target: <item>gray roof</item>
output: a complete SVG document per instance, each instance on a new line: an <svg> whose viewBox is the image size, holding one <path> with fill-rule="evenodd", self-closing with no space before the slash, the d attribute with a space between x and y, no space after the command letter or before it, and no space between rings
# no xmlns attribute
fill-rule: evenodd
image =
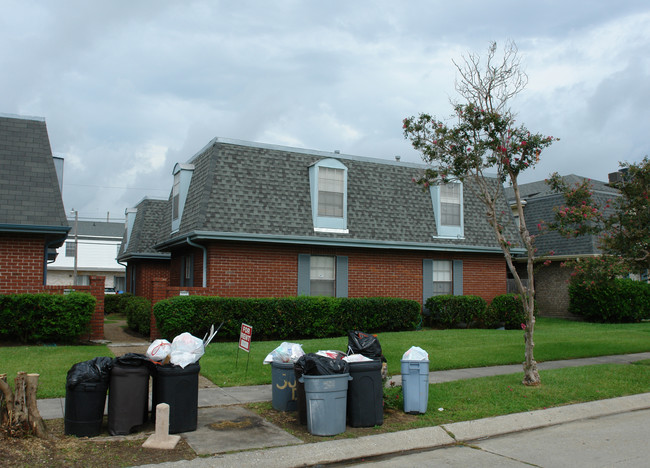
<svg viewBox="0 0 650 468"><path fill-rule="evenodd" d="M153 246L159 243L164 233L168 232L171 225L170 202L167 200L161 200L145 198L136 207L135 220L128 244L125 250L126 238L126 233L122 225L122 231L124 236L118 257L119 262L135 258L160 258L165 259L171 256L167 253L158 252Z"/></svg>
<svg viewBox="0 0 650 468"><path fill-rule="evenodd" d="M566 204L563 195L552 192L546 181L539 181L520 185L520 192L526 203L524 210L527 226L530 234L536 236L535 243L539 256L546 255L553 250L555 256L571 256L594 255L600 253L597 236L591 235L586 235L575 238L566 238L554 231L545 230L541 235L538 225L543 222L553 222L556 208ZM618 190L609 186L604 182L595 180L590 180L593 191L593 198L596 203L604 207L610 199L619 195ZM562 176L565 183L570 187L583 182L586 178L574 175ZM514 203L514 194L512 188L508 188L506 194ZM606 215L611 210L605 210Z"/></svg>
<svg viewBox="0 0 650 468"><path fill-rule="evenodd" d="M60 191L45 121L42 119L0 115L0 231L64 233L69 229Z"/></svg>
<svg viewBox="0 0 650 468"><path fill-rule="evenodd" d="M167 205L165 223L156 224L164 233L157 248L168 249L174 245L184 243L188 235L194 239L230 239L391 248L501 251L485 218L485 208L479 200L474 187L467 181L464 186L464 239L445 239L435 237L437 233L430 195L411 181L422 173L424 165L399 162L229 140L215 139L189 161L195 166L178 232L171 233L169 215L171 208ZM337 159L348 168L348 189L347 234L315 232L312 220L309 177L309 166L326 158ZM509 220L513 220L504 198L501 210ZM507 223L511 238L518 238L511 223Z"/></svg>

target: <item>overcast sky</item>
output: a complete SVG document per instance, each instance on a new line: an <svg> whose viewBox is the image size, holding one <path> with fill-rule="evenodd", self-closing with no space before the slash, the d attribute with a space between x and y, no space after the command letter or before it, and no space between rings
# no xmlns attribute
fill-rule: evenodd
<svg viewBox="0 0 650 468"><path fill-rule="evenodd" d="M168 1L160 0L62 1L0 0L0 113L45 117L54 154L65 158L63 197L66 210L78 209L80 218L123 219L125 209L136 205L143 197L167 198L171 189L173 164L186 161L215 137L221 137L388 159L400 154L403 161L422 161L402 134L402 118L426 111L441 118L451 115L450 99L456 99L454 60L473 52L484 55L490 41L515 40L530 83L511 105L520 122L533 131L562 138L543 153L540 165L522 176L523 183L546 178L553 171L604 180L618 168L618 161L637 162L650 152L650 3L646 0L523 1L519 0L467 1L279 1Z"/></svg>

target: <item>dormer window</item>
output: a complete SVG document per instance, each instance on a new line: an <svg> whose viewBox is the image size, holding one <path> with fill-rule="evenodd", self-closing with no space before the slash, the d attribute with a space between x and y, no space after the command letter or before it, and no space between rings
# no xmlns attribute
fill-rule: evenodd
<svg viewBox="0 0 650 468"><path fill-rule="evenodd" d="M316 163L309 168L312 212L314 231L322 232L348 233L347 224L347 167L336 159L325 159Z"/></svg>
<svg viewBox="0 0 650 468"><path fill-rule="evenodd" d="M177 163L174 168L173 173L172 202L172 233L179 230L185 203L189 189L194 167L192 164L179 164Z"/></svg>
<svg viewBox="0 0 650 468"><path fill-rule="evenodd" d="M449 183L430 187L430 190L435 219L438 233L437 237L458 238L464 237L463 202L463 187L461 183Z"/></svg>

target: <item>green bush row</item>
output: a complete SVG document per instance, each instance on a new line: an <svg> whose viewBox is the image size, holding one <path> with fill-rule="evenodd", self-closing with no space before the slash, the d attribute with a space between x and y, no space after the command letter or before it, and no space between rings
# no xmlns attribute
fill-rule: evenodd
<svg viewBox="0 0 650 468"><path fill-rule="evenodd" d="M491 328L503 326L507 329L515 329L520 328L522 323L526 322L526 314L519 296L515 294L504 294L494 298L489 307L485 300L478 296L466 295L462 296L444 295L430 297L426 302L425 306L429 313L427 325L440 326L447 328L459 327L484 328Z"/></svg>
<svg viewBox="0 0 650 468"><path fill-rule="evenodd" d="M341 298L319 297L260 298L256 299L190 296L180 296L155 303L154 310L157 326L163 337L170 340L183 331L202 338L211 325L224 323L218 335L220 339L238 338L242 322L252 326L257 339L272 339L283 340L303 338L316 338L345 335L348 329L356 329L371 332L413 330L420 321L420 305L415 301L392 298Z"/></svg>
<svg viewBox="0 0 650 468"><path fill-rule="evenodd" d="M122 301L123 311L126 316L127 326L140 334L148 337L150 333L151 311L151 303L147 298L136 296L131 296L123 299Z"/></svg>
<svg viewBox="0 0 650 468"><path fill-rule="evenodd" d="M95 308L96 299L91 295L87 293L74 292L66 295L50 294L45 293L35 294L20 294L0 295L0 338L8 340L16 340L24 343L31 342L71 342L77 340L83 334L89 331L90 320Z"/></svg>
<svg viewBox="0 0 650 468"><path fill-rule="evenodd" d="M569 312L583 316L587 321L612 323L621 323L638 322L644 319L650 319L650 284L629 279L615 279L605 282L586 283L582 282L571 282L569 286Z"/></svg>

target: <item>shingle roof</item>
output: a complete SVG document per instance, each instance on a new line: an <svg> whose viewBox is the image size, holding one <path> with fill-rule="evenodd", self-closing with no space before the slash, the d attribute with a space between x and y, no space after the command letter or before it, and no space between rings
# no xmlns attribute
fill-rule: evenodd
<svg viewBox="0 0 650 468"><path fill-rule="evenodd" d="M80 236L88 236L122 238L125 229L124 222L86 221L77 221L77 224ZM75 235L75 224L74 220L68 220L71 227L69 234L71 236Z"/></svg>
<svg viewBox="0 0 650 468"><path fill-rule="evenodd" d="M126 250L124 248L126 240L124 236L118 257L120 261L131 258L144 257L150 258L155 257L168 258L170 254L159 252L153 248L161 239L164 233L168 233L170 228L170 202L167 200L161 200L145 198L136 206L137 210L133 227Z"/></svg>
<svg viewBox="0 0 650 468"><path fill-rule="evenodd" d="M415 249L439 246L453 250L462 250L475 248L498 249L492 229L485 219L485 208L478 198L474 187L466 181L464 189L464 205L465 235L463 239L446 239L434 237L437 233L430 195L410 180L423 172L424 165L399 162L252 143L216 139L189 161L195 166L185 205L179 231L172 234L169 228L161 242L169 244L190 235L216 233L231 233L307 240L311 243L346 243L357 242L380 243L387 247L390 243L399 243ZM316 162L328 158L337 159L348 168L348 203L347 220L348 234L315 232L312 220L309 177L309 167ZM503 199L501 210L508 219L512 219L508 206ZM516 239L517 233L509 223L510 237Z"/></svg>
<svg viewBox="0 0 650 468"><path fill-rule="evenodd" d="M554 231L544 230L541 234L538 225L543 222L552 222L555 214L555 208L566 204L563 195L554 193L545 181L539 181L520 185L520 192L526 203L524 210L527 226L530 234L536 236L535 243L539 255L546 255L553 250L555 256L578 256L599 254L598 239L595 235L586 235L575 238L566 238ZM611 198L619 195L618 191L601 181L590 180L593 191L593 198L596 203L604 207ZM573 174L562 177L565 183L571 187L582 182L585 178ZM506 190L506 196L510 199L514 199L514 194L512 188Z"/></svg>
<svg viewBox="0 0 650 468"><path fill-rule="evenodd" d="M45 121L40 119L4 116L0 115L0 230L9 229L15 230L15 226L24 226L26 230L33 226L41 228L52 227L55 232L68 225L59 187Z"/></svg>

